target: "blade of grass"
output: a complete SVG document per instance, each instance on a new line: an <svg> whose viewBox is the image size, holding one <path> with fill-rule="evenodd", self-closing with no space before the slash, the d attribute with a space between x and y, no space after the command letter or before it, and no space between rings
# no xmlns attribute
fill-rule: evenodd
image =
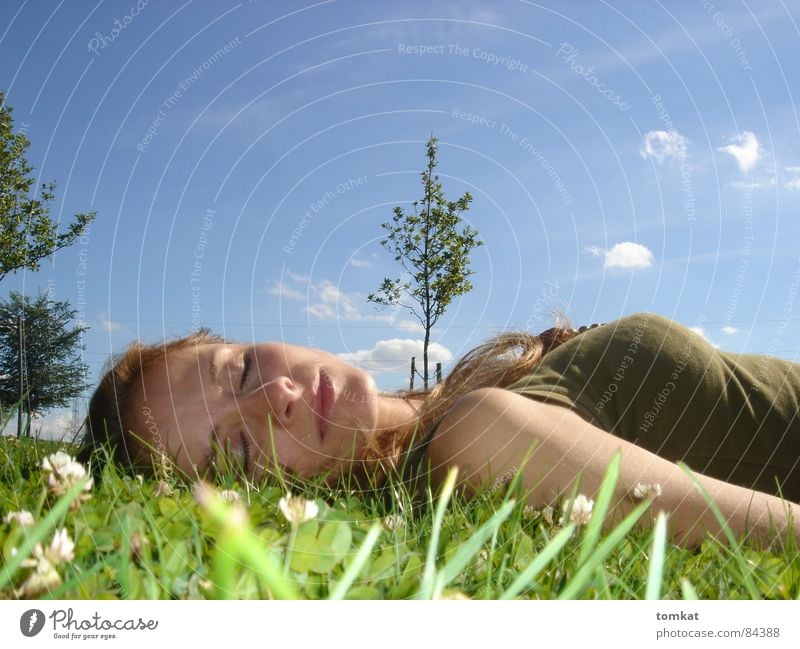
<svg viewBox="0 0 800 649"><path fill-rule="evenodd" d="M431 536L428 547L421 585L415 599L431 599L433 595L436 569L436 557L441 529L445 511L454 489L458 471L458 467L451 467L449 471L442 488L432 524Z"/></svg>
<svg viewBox="0 0 800 649"><path fill-rule="evenodd" d="M213 586L213 598L219 600L236 599L236 565L241 565L228 550L235 541L231 538L229 530L223 530L217 539L216 545L213 549L211 556L211 579Z"/></svg>
<svg viewBox="0 0 800 649"><path fill-rule="evenodd" d="M282 575L280 564L273 554L249 528L244 510L238 511L223 501L212 487L201 483L196 490L197 499L210 516L213 522L223 529L217 541L217 551L240 559L249 569L253 570L276 599L301 599L300 593L295 589L293 582ZM219 557L224 564L227 559L220 553ZM222 575L224 582L227 573Z"/></svg>
<svg viewBox="0 0 800 649"><path fill-rule="evenodd" d="M576 599L590 583L594 571L611 551L620 543L651 504L646 501L639 505L613 530L605 538L577 571L574 576L565 587L557 599Z"/></svg>
<svg viewBox="0 0 800 649"><path fill-rule="evenodd" d="M24 560L30 556L36 544L42 541L45 537L65 515L69 507L79 496L90 476L85 476L73 485L56 503L41 522L35 526L15 555L9 559L0 575L0 592L4 589L12 579Z"/></svg>
<svg viewBox="0 0 800 649"><path fill-rule="evenodd" d="M329 600L340 600L344 598L348 590L359 573L370 554L381 532L380 526L376 523L371 526L364 541L358 551L354 559L329 596Z"/></svg>
<svg viewBox="0 0 800 649"><path fill-rule="evenodd" d="M486 539L496 531L505 519L509 516L516 502L512 499L504 503L499 510L492 515L490 519L471 535L467 541L460 545L448 562L439 570L441 588L445 587L462 572L469 562L479 551ZM441 593L434 593L435 598Z"/></svg>
<svg viewBox="0 0 800 649"><path fill-rule="evenodd" d="M645 599L650 600L655 600L660 599L663 577L664 561L666 542L666 515L662 510L657 516L653 537L653 545L648 570L648 575L646 588Z"/></svg>
<svg viewBox="0 0 800 649"><path fill-rule="evenodd" d="M592 515L583 537L580 554L577 565L581 566L593 552L599 540L604 522L613 497L619 474L621 461L621 453L617 451L612 458L606 470L605 475L594 504Z"/></svg>
<svg viewBox="0 0 800 649"><path fill-rule="evenodd" d="M499 599L512 599L525 589L563 548L572 537L576 528L575 523L571 523L558 533L518 576L505 592L500 595Z"/></svg>
<svg viewBox="0 0 800 649"><path fill-rule="evenodd" d="M681 584L682 598L685 600L698 600L698 595L694 588L688 580L684 578L681 580Z"/></svg>
<svg viewBox="0 0 800 649"><path fill-rule="evenodd" d="M124 599L130 599L130 586L128 576L130 561L130 555L131 545L130 547L131 526L130 517L126 514L121 522L121 542L118 554L117 580L119 584L121 593Z"/></svg>
<svg viewBox="0 0 800 649"><path fill-rule="evenodd" d="M678 462L679 465L690 478L703 496L711 509L725 536L729 544L730 552L732 552L740 569L745 588L752 599L760 599L759 593L751 577L751 570L749 569L747 560L743 556L741 548L721 511L706 490L700 483L690 468L684 462Z"/></svg>

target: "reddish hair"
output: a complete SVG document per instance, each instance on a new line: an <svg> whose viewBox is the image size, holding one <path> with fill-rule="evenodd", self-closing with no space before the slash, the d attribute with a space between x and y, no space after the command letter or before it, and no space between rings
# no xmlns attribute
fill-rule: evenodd
<svg viewBox="0 0 800 649"><path fill-rule="evenodd" d="M132 400L142 382L145 370L159 360L164 360L172 352L192 346L224 342L222 338L203 328L185 337L148 346L137 341L129 345L124 352L112 360L90 401L87 415L84 425L85 430L77 458L81 462L90 464L96 476L100 476L103 457L105 453L120 466L133 470L147 470L152 464L149 450L135 430L141 425L132 410Z"/></svg>

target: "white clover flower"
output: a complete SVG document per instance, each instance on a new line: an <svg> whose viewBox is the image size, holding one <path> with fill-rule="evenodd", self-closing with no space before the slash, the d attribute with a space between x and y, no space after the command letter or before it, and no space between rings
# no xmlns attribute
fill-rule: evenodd
<svg viewBox="0 0 800 649"><path fill-rule="evenodd" d="M46 457L42 463L42 468L47 471L61 473L65 468L73 463L74 459L68 454L62 451L59 451Z"/></svg>
<svg viewBox="0 0 800 649"><path fill-rule="evenodd" d="M392 531L400 529L405 527L405 521L402 515L396 514L388 514L383 520L384 524L388 530Z"/></svg>
<svg viewBox="0 0 800 649"><path fill-rule="evenodd" d="M63 496L72 487L87 475L85 467L65 452L59 451L45 458L42 463L42 469L48 473L48 485L51 491L58 496ZM83 487L83 491L76 503L86 500L91 497L90 491L93 485L93 479L89 478Z"/></svg>
<svg viewBox="0 0 800 649"><path fill-rule="evenodd" d="M20 588L14 591L17 597L35 597L56 587L62 583L61 577L53 566L44 557L36 563L35 568L30 574Z"/></svg>
<svg viewBox="0 0 800 649"><path fill-rule="evenodd" d="M22 567L33 568L33 570L21 587L16 593L18 597L34 597L44 592L56 587L62 583L61 578L56 569L57 565L74 560L74 550L75 546L66 529L62 528L56 532L49 546L43 549L41 544L37 543L33 551L33 556L26 559L22 562ZM12 556L17 554L16 548L12 548Z"/></svg>
<svg viewBox="0 0 800 649"><path fill-rule="evenodd" d="M75 545L65 528L62 528L56 532L51 542L50 546L45 549L43 554L49 562L55 565L72 561L74 558L74 551Z"/></svg>
<svg viewBox="0 0 800 649"><path fill-rule="evenodd" d="M593 504L593 500L589 499L584 494L579 494L572 504L570 517L570 521L578 525L584 525L588 523L591 518ZM566 499L562 505L562 515L559 520L559 526L565 525L565 517L567 512L570 508L570 500Z"/></svg>
<svg viewBox="0 0 800 649"><path fill-rule="evenodd" d="M298 496L294 496L289 492L286 496L281 498L279 502L279 506L286 519L294 526L315 518L318 512L318 507L314 501L310 501Z"/></svg>
<svg viewBox="0 0 800 649"><path fill-rule="evenodd" d="M544 506L540 511L532 505L528 505L524 507L522 512L523 518L530 519L541 516L546 523L553 526L554 515L554 511L552 507L548 505Z"/></svg>
<svg viewBox="0 0 800 649"><path fill-rule="evenodd" d="M240 495L237 491L233 490L223 490L219 492L219 496L224 500L230 503L234 503L240 501Z"/></svg>
<svg viewBox="0 0 800 649"><path fill-rule="evenodd" d="M18 525L25 526L32 526L35 522L32 514L26 510L20 510L22 511L8 513L4 518L4 522L7 524L15 521Z"/></svg>
<svg viewBox="0 0 800 649"><path fill-rule="evenodd" d="M654 498L662 496L662 488L659 483L647 484L638 483L635 487L633 493L634 497L638 499Z"/></svg>

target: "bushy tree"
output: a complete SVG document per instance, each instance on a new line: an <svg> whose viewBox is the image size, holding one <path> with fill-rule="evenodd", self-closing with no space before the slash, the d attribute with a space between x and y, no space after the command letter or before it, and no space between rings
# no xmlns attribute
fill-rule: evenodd
<svg viewBox="0 0 800 649"><path fill-rule="evenodd" d="M393 224L383 222L382 227L389 232L389 236L379 242L394 255L396 259L410 276L413 282L404 282L400 279L385 278L377 293L368 295L368 301L385 306L397 305L409 309L420 322L425 332L423 352L423 386L428 389L428 349L431 330L453 299L473 289L468 277L473 274L469 265L469 256L472 249L484 243L477 239L478 231L467 225L460 232L461 215L468 210L473 197L466 191L458 201L447 201L444 197L441 180L434 173L437 163L437 139L432 134L427 143L427 169L421 173L424 194L421 200L412 202L414 213L408 213L398 206L394 208ZM418 304L418 308L400 301L405 294Z"/></svg>
<svg viewBox="0 0 800 649"><path fill-rule="evenodd" d="M80 353L83 349L81 335L87 328L71 324L76 314L67 301L54 301L45 294L39 294L35 299L12 290L8 300L0 300L0 405L5 412L14 407L27 414L26 435L30 435L30 419L33 414L41 414L50 408L70 406L72 399L90 386L86 381L88 368L81 360ZM20 405L20 348L22 359L22 385L24 397Z"/></svg>
<svg viewBox="0 0 800 649"><path fill-rule="evenodd" d="M59 232L58 227L49 217L50 202L55 198L55 182L42 183L38 199L30 194L36 179L30 174L33 170L24 155L30 143L23 132L13 133L12 109L5 104L5 95L0 90L0 282L8 274L21 269L38 270L41 261L59 250L72 244L85 230L87 226L95 217L95 213L77 214L64 232Z"/></svg>

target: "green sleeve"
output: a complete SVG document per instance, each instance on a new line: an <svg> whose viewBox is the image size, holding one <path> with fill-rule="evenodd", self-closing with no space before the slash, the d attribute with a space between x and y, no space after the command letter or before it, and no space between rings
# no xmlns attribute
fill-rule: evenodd
<svg viewBox="0 0 800 649"><path fill-rule="evenodd" d="M649 313L638 313L588 330L547 354L531 374L506 388L531 398L553 402L570 408L595 425L672 461L685 461L692 469L726 481L772 493L780 492L790 500L800 501L800 365L773 357L721 352L691 330L667 318Z"/></svg>

